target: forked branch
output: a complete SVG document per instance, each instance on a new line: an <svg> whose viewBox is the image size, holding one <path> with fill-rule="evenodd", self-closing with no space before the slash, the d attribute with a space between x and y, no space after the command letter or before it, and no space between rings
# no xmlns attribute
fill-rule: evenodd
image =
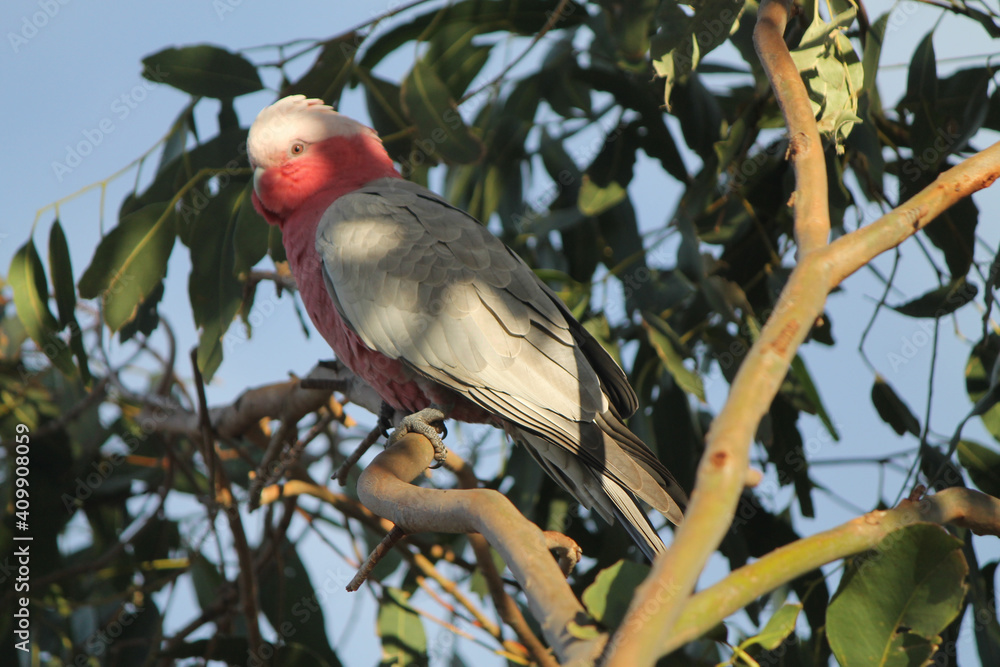
<svg viewBox="0 0 1000 667"><path fill-rule="evenodd" d="M941 175L913 199L868 226L844 236L827 246L829 227L824 158L813 118L806 91L782 36L790 4L788 0L765 0L760 7L754 40L785 117L790 137L789 157L796 173L796 190L793 200L796 237L799 243L799 260L760 336L747 355L731 385L729 397L706 436L706 446L684 522L678 529L672 549L657 559L647 580L638 588L626 618L608 645L607 664L623 667L652 664L663 651L663 638L677 634L695 585L709 557L717 549L734 516L749 461L749 450L760 422L784 380L790 364L816 319L821 315L828 293L848 276L881 253L903 242L957 201L989 185L1000 175L1000 143L991 147ZM716 622L725 616L716 612Z"/></svg>
<svg viewBox="0 0 1000 667"><path fill-rule="evenodd" d="M541 530L522 515L505 496L491 489L438 490L414 486L410 482L425 471L433 461L433 446L424 436L411 433L377 456L367 467L358 480L357 489L360 501L376 514L388 519L407 532L480 533L498 551L525 592L531 612L538 621L549 644L563 663L591 664L603 647L605 636L590 631L591 639L582 639L572 630L592 623L566 581L557 563L548 550L546 539Z"/></svg>

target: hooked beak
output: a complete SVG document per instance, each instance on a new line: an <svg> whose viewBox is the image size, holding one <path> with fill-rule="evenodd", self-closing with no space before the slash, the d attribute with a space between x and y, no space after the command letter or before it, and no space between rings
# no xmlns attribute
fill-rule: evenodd
<svg viewBox="0 0 1000 667"><path fill-rule="evenodd" d="M262 178L264 170L260 167L255 167L253 174L253 184L254 192L257 193L258 197L260 196L259 187L261 177Z"/></svg>

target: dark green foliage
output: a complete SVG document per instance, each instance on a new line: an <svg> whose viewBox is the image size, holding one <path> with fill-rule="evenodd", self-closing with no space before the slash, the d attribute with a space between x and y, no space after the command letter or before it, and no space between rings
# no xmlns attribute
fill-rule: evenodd
<svg viewBox="0 0 1000 667"><path fill-rule="evenodd" d="M753 0L639 1L460 0L422 4L400 13L388 29L361 28L319 39L282 67L281 95L306 94L336 106L349 95L365 101L370 122L405 176L426 183L435 169L449 199L489 225L533 267L627 372L641 406L629 424L690 491L714 413L790 278L796 260L790 201L795 187L781 116L751 43L758 6ZM18 250L6 276L14 297L0 303L0 437L7 445L20 422L32 431L33 604L40 648L64 664L135 665L198 659L246 665L253 656L240 567L229 547L226 487L241 508L269 435L259 423L215 441L219 459L209 466L199 439L206 428L181 350L152 354L157 337L171 338L161 317L164 295L183 280L200 341L194 355L204 381L225 373L226 335L250 336L257 283L270 277L291 297L281 233L255 212L245 145L250 119L238 115L233 99L262 89L263 60L207 44L164 49L143 59L143 75L193 96L168 130L154 170L126 197L101 241L74 273L62 220L50 224L46 263L31 237ZM902 98L883 102L876 82L891 16L859 21L854 4L804 2L785 35L823 133L834 237L873 222L870 212L904 203L984 143L980 129L1000 130L1000 98L991 61L948 71L936 61L933 31L909 55ZM971 535L963 541L922 524L890 535L875 551L850 560L831 603L831 583L818 568L745 607L755 632L729 628L729 643L761 664L826 665L833 654L844 664L918 664L961 634L964 608L976 613L975 642L984 664L998 664L1000 633L995 617L994 562L978 567ZM326 627L328 619L356 611L329 606L330 590L341 590L354 571L331 547L328 570L311 571L295 540L302 518L366 549L378 544L385 532L318 501L288 496L256 510L250 542L259 615L273 631L260 649L274 664L335 666L350 662ZM814 482L814 441L837 442L839 419L823 403L830 381L810 374L806 355L796 356L757 433L754 464L790 490L784 509L765 491L745 489L720 551L733 570L799 539L829 491ZM574 538L588 557L569 579L590 614L608 630L617 626L647 568L620 526L608 526L578 506L518 447L490 472L499 435L467 444L487 487L501 490L531 521ZM420 665L444 660L422 616L426 575L411 557L418 549L473 597L487 591L464 537L421 534L374 570L375 628L358 621L355 630L381 639L382 664ZM980 210L966 198L921 232L935 278L885 294L881 316L926 324L982 301L989 323L1000 264L976 243ZM857 401L888 424L872 444L899 437L919 460L920 481L1000 493L1000 450L961 437L962 421L949 444L931 431L921 444L922 420L875 367L870 399ZM1000 441L999 337L985 326L965 368L971 413ZM192 586L205 627L213 637L162 636L164 613L151 596L182 581ZM318 438L281 481L322 480L314 461L342 460L339 437ZM101 353L113 344L135 352L145 385L120 383ZM705 641L673 654L663 664L714 664L731 656L728 650ZM826 313L814 323L805 347L845 348ZM995 15L960 2L948 5L975 29L1000 34ZM166 276L178 239L191 258L188 276ZM195 526L163 508L177 499L205 511ZM12 449L3 450L0 498L12 500ZM195 106L219 105L218 128L197 127ZM71 521L86 526L87 535L60 549ZM389 72L383 62L402 53L413 56L405 71ZM0 646L11 646L12 625L3 617ZM4 545L15 529L9 516L0 527ZM510 71L503 67L525 48L531 52ZM659 205L650 219L640 212L651 199ZM469 630L461 610L446 619ZM301 327L285 323L292 346ZM298 426L302 436L315 420L307 415ZM99 650L112 629L122 638ZM353 485L338 502L353 503ZM665 191L638 192L640 182ZM495 641L475 627L476 641Z"/></svg>

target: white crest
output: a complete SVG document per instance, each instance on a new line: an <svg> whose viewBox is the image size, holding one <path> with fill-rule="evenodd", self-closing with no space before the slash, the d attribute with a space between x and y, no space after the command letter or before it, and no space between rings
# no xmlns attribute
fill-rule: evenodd
<svg viewBox="0 0 1000 667"><path fill-rule="evenodd" d="M251 164L256 165L266 161L268 156L273 154L286 155L289 146L297 141L313 143L336 136L354 136L366 132L378 137L374 130L350 118L339 113L319 99L308 99L303 95L292 95L279 100L261 111L250 128L247 144Z"/></svg>

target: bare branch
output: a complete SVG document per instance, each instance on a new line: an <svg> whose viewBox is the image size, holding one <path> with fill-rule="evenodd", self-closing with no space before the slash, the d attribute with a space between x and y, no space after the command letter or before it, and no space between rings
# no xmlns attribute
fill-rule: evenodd
<svg viewBox="0 0 1000 667"><path fill-rule="evenodd" d="M209 409L209 417L217 436L224 439L237 438L257 428L260 421L265 418L282 418L296 421L328 404L331 389L321 390L302 388L301 383L308 379L318 379L332 384L349 401L377 414L381 401L371 388L341 364L315 366L303 380L294 379L247 390L230 405ZM200 434L198 414L177 407L171 409L156 408L157 414L152 415L161 431L179 434L196 439Z"/></svg>
<svg viewBox="0 0 1000 667"><path fill-rule="evenodd" d="M502 556L528 597L529 608L540 623L547 640L563 662L591 664L603 646L603 635L587 640L577 638L570 628L592 623L566 582L557 564L547 550L545 538L537 527L518 512L505 496L491 489L447 490L426 489L409 484L433 462L433 449L430 442L421 435L411 433L377 456L358 479L358 495L362 502L375 513L389 519L408 533L428 531L454 533L481 533Z"/></svg>
<svg viewBox="0 0 1000 667"><path fill-rule="evenodd" d="M219 464L215 448L215 441L206 400L201 372L197 362L197 349L192 347L191 356L195 384L198 392L199 406L198 416L201 434L199 439L208 470L210 496L206 502L209 511L213 513L217 499L224 498L224 510L232 535L240 566L240 571L238 576L240 599L243 614L246 619L248 646L253 655L260 655L263 642L259 624L258 592L256 572L253 563L252 553L246 535L238 507L233 501L229 480L225 471Z"/></svg>
<svg viewBox="0 0 1000 667"><path fill-rule="evenodd" d="M788 127L789 143L787 158L793 163L796 179L796 189L794 193L795 233L799 256L826 245L830 230L827 175L822 143L806 87L783 38L792 0L766 0L760 4L754 35L755 49L769 80Z"/></svg>

